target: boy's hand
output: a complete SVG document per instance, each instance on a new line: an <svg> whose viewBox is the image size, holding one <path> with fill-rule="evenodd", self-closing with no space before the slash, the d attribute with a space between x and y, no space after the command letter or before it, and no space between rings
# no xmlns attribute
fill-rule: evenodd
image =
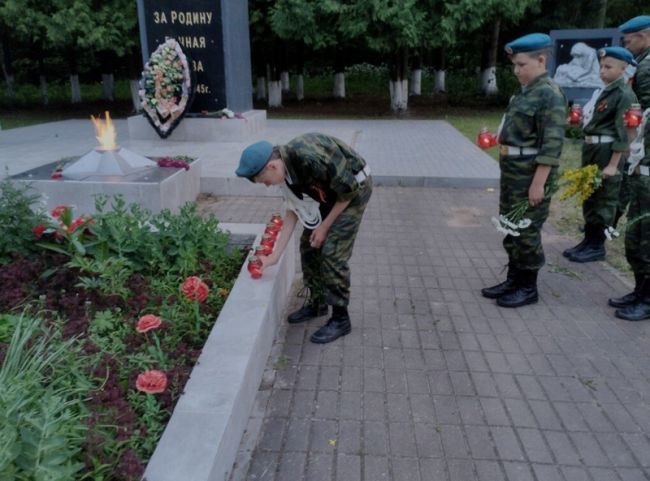
<svg viewBox="0 0 650 481"><path fill-rule="evenodd" d="M618 174L618 171L616 167L608 165L608 166L603 169L602 176L605 179L612 177Z"/></svg>
<svg viewBox="0 0 650 481"><path fill-rule="evenodd" d="M310 237L310 243L311 247L318 249L322 246L326 239L328 231L328 228L322 223L315 229L314 229Z"/></svg>
<svg viewBox="0 0 650 481"><path fill-rule="evenodd" d="M544 197L544 185L539 186L534 183L533 182L529 188L529 194L528 198L529 200L529 204L534 207L538 205L543 201Z"/></svg>
<svg viewBox="0 0 650 481"><path fill-rule="evenodd" d="M259 256L259 258L262 263L262 271L268 267L269 267L276 264L277 262L277 258L276 260L272 253L270 256Z"/></svg>

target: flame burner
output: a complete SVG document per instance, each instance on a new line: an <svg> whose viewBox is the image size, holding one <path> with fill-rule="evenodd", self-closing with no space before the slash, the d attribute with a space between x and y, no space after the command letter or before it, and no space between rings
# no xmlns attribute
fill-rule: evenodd
<svg viewBox="0 0 650 481"><path fill-rule="evenodd" d="M94 176L124 176L156 166L156 162L126 149L119 147L116 143L116 132L109 114L105 111L105 124L100 118L90 117L96 129L96 137L101 145L64 168L62 173L65 178L80 180Z"/></svg>
<svg viewBox="0 0 650 481"><path fill-rule="evenodd" d="M76 161L66 166L62 172L64 178L79 180L93 176L124 176L156 166L156 162L149 159L124 148L118 147L116 149L106 150L99 148L89 152Z"/></svg>

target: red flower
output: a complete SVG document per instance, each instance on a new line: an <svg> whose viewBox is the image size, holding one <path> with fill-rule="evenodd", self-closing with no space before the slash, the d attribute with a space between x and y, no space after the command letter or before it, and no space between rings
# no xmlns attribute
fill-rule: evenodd
<svg viewBox="0 0 650 481"><path fill-rule="evenodd" d="M75 231L78 227L88 221L87 220L83 215L81 216L80 216L72 222L72 223L67 229L68 234L70 234Z"/></svg>
<svg viewBox="0 0 650 481"><path fill-rule="evenodd" d="M199 278L195 276L191 276L186 279L182 285L182 290L185 296L191 301L195 300L201 303L205 302L209 292L208 286Z"/></svg>
<svg viewBox="0 0 650 481"><path fill-rule="evenodd" d="M136 382L136 388L140 391L151 394L161 393L165 391L167 384L167 377L164 372L157 370L148 370L138 375Z"/></svg>
<svg viewBox="0 0 650 481"><path fill-rule="evenodd" d="M136 329L139 333L144 333L156 328L160 327L161 323L161 318L152 314L143 315L139 320L137 324Z"/></svg>
<svg viewBox="0 0 650 481"><path fill-rule="evenodd" d="M47 227L41 224L40 224L33 227L32 230L33 233L36 238L39 239L41 238L44 232L47 228Z"/></svg>
<svg viewBox="0 0 650 481"><path fill-rule="evenodd" d="M57 169L51 174L51 178L55 180L59 180L63 178L62 171L63 170Z"/></svg>
<svg viewBox="0 0 650 481"><path fill-rule="evenodd" d="M65 212L68 208L67 206L63 205L59 205L54 208L51 212L51 216L57 219L59 219Z"/></svg>

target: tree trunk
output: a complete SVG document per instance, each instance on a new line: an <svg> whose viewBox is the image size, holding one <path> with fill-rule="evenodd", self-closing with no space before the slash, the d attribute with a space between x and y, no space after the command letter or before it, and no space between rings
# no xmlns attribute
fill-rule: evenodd
<svg viewBox="0 0 650 481"><path fill-rule="evenodd" d="M338 48L335 56L334 69L334 81L333 96L336 98L341 98L341 99L346 97L345 80L345 63L343 55L343 51Z"/></svg>
<svg viewBox="0 0 650 481"><path fill-rule="evenodd" d="M139 93L140 89L139 80L135 79L130 79L129 84L132 102L133 110L137 113L142 110L142 104Z"/></svg>
<svg viewBox="0 0 650 481"><path fill-rule="evenodd" d="M46 106L49 104L48 87L47 79L45 75L39 75L39 81L43 105Z"/></svg>
<svg viewBox="0 0 650 481"><path fill-rule="evenodd" d="M296 97L298 101L303 101L304 97L304 46L301 42L297 50L297 69L296 92Z"/></svg>
<svg viewBox="0 0 650 481"><path fill-rule="evenodd" d="M271 107L282 107L282 86L280 80L272 80L269 82L268 95L269 93L268 106Z"/></svg>
<svg viewBox="0 0 650 481"><path fill-rule="evenodd" d="M407 78L408 60L407 49L401 48L396 52L393 65L391 69L391 76L389 86L391 105L391 110L396 113L402 113L408 109L408 82Z"/></svg>
<svg viewBox="0 0 650 481"><path fill-rule="evenodd" d="M264 76L258 76L257 79L256 98L259 102L259 100L264 100L267 98L266 85L266 77Z"/></svg>
<svg viewBox="0 0 650 481"><path fill-rule="evenodd" d="M70 71L71 99L71 104L80 103L82 100L78 72L76 52L75 48L70 48L68 55L68 59Z"/></svg>
<svg viewBox="0 0 650 481"><path fill-rule="evenodd" d="M282 89L283 93L288 93L290 90L290 78L289 73L288 71L285 71L281 72L281 79Z"/></svg>
<svg viewBox="0 0 650 481"><path fill-rule="evenodd" d="M413 62L410 79L410 94L416 96L421 96L421 81L422 77L421 58L419 54L416 54L413 59Z"/></svg>
<svg viewBox="0 0 650 481"><path fill-rule="evenodd" d="M446 55L444 47L440 47L442 48L437 49L436 56L434 76L434 85L433 94L446 92L446 88L445 84L446 78Z"/></svg>
<svg viewBox="0 0 650 481"><path fill-rule="evenodd" d="M132 103L134 112L138 113L142 111L142 103L139 92L140 89L139 80L142 69L141 57L136 48L127 55L129 81Z"/></svg>
<svg viewBox="0 0 650 481"><path fill-rule="evenodd" d="M596 10L595 23L594 28L604 28L606 20L607 13L608 1L606 0L597 0L596 4L597 6Z"/></svg>
<svg viewBox="0 0 650 481"><path fill-rule="evenodd" d="M485 95L490 96L498 94L498 90L496 74L496 68L498 49L499 33L501 20L498 16L491 25L489 36L488 48L486 58L486 63L481 73L481 90Z"/></svg>
<svg viewBox="0 0 650 481"><path fill-rule="evenodd" d="M12 64L12 60L10 48L8 40L4 35L0 42L0 48L2 51L2 68L5 81L6 85L6 94L12 101L15 97L15 93L14 84L15 83Z"/></svg>
<svg viewBox="0 0 650 481"><path fill-rule="evenodd" d="M102 74L102 98L112 102L114 99L114 76L111 72L110 74Z"/></svg>

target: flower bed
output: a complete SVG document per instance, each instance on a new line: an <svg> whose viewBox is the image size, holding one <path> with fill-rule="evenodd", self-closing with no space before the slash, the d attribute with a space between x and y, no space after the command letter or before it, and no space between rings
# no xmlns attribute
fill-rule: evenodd
<svg viewBox="0 0 650 481"><path fill-rule="evenodd" d="M0 207L10 206L21 215L9 218L4 238L0 239L0 372L0 400L0 479L70 479L139 480L217 317L233 285L243 260L242 251L228 248L228 235L218 232L216 218L201 219L190 204L176 216L164 211L156 216L135 206L127 206L118 197L112 201L112 210L106 210L106 198L98 202L98 215L78 218L67 205L46 214L23 208L31 203L27 193L4 183L0 192ZM26 349L41 348L27 356ZM30 363L20 359L37 359Z"/></svg>

